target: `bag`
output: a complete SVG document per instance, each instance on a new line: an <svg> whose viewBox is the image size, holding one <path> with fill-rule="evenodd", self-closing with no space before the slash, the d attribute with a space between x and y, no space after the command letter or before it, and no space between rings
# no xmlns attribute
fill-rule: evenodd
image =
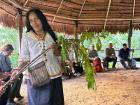
<svg viewBox="0 0 140 105"><path fill-rule="evenodd" d="M45 61L43 61L37 64L32 67L29 68L30 78L31 82L34 87L39 87L44 85L50 81L50 77L45 64Z"/></svg>
<svg viewBox="0 0 140 105"><path fill-rule="evenodd" d="M131 61L131 66L132 70L134 68L136 68L136 60L132 58Z"/></svg>

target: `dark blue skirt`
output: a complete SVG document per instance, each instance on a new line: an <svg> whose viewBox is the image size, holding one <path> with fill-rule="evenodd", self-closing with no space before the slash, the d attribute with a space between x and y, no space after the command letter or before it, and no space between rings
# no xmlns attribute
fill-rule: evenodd
<svg viewBox="0 0 140 105"><path fill-rule="evenodd" d="M27 81L28 91L28 105L64 105L64 99L63 90L62 81L61 77L59 77L54 79L53 79L48 83L40 87L33 87L31 84L30 80Z"/></svg>

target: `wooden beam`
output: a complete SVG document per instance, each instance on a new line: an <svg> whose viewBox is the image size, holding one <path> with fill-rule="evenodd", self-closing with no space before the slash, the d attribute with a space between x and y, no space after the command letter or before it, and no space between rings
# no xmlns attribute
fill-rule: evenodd
<svg viewBox="0 0 140 105"><path fill-rule="evenodd" d="M76 19L78 18L65 17L60 15L57 15L49 13L43 13L47 16L53 16L54 18L54 16L61 19L71 20L74 21L72 20L84 21L88 21L101 20L106 20L106 18L92 18L94 19L84 18L85 19L81 18ZM117 21L128 20L128 21L131 20L140 20L140 18L133 18L135 19L129 18L108 18L107 20Z"/></svg>
<svg viewBox="0 0 140 105"><path fill-rule="evenodd" d="M111 3L111 0L109 0L108 7L106 15L106 18L104 24L104 31L105 29L106 25L109 12Z"/></svg>
<svg viewBox="0 0 140 105"><path fill-rule="evenodd" d="M103 27L103 25L98 24L100 25L96 24L80 24L79 22L79 27L82 26L87 26L88 27L89 26L91 27L94 26L92 27L96 26ZM110 24L107 26L113 27L113 26L115 27L119 27L123 26L121 27L126 26L128 27L128 24L124 25L120 24L122 25L116 25L114 26L114 24L112 25Z"/></svg>
<svg viewBox="0 0 140 105"><path fill-rule="evenodd" d="M59 5L59 0L55 2L53 1L49 1L45 0L47 1L43 1L39 0L41 1L35 0L31 0L30 3L32 3L36 4L49 6L54 7L58 7ZM75 7L73 8L80 9L81 5L70 2L68 2L65 0L64 0L63 7L71 8Z"/></svg>
<svg viewBox="0 0 140 105"><path fill-rule="evenodd" d="M1 6L3 6L3 5L7 7L13 8L16 9L11 5L2 0L0 2L1 4L2 2Z"/></svg>
<svg viewBox="0 0 140 105"><path fill-rule="evenodd" d="M134 0L133 7L133 11L132 20L134 18L135 12L135 0Z"/></svg>
<svg viewBox="0 0 140 105"><path fill-rule="evenodd" d="M128 47L131 48L131 43L132 31L132 27L133 29L132 24L132 20L130 20L129 28L128 33Z"/></svg>
<svg viewBox="0 0 140 105"><path fill-rule="evenodd" d="M24 4L23 5L24 8L27 4L29 0L26 0Z"/></svg>
<svg viewBox="0 0 140 105"><path fill-rule="evenodd" d="M133 30L132 31L133 25L132 27L133 21L133 20L130 20L129 28L128 33L128 46L131 50L131 41ZM135 0L133 2L133 6L132 19L133 19L135 14L134 15L135 11Z"/></svg>
<svg viewBox="0 0 140 105"><path fill-rule="evenodd" d="M64 0L61 0L60 4L55 14L57 15L58 12L61 7L62 4ZM52 21L52 23L53 23L56 17L55 15Z"/></svg>
<svg viewBox="0 0 140 105"><path fill-rule="evenodd" d="M12 17L14 18L17 17L8 11L0 7L1 10Z"/></svg>
<svg viewBox="0 0 140 105"><path fill-rule="evenodd" d="M28 9L26 9L26 8L21 6L17 1L13 0L8 0L8 2L15 6L15 7L25 11L28 11Z"/></svg>
<svg viewBox="0 0 140 105"><path fill-rule="evenodd" d="M79 18L81 14L86 1L87 0L84 0L83 4L82 2L82 8L81 6L80 12L78 16Z"/></svg>

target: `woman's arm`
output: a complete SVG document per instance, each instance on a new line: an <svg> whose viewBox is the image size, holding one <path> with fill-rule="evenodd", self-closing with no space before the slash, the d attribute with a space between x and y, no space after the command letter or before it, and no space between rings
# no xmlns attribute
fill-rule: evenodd
<svg viewBox="0 0 140 105"><path fill-rule="evenodd" d="M0 78L0 96L5 92L5 89L3 89L3 84L4 84L4 81L1 80ZM0 77L1 78L1 77Z"/></svg>

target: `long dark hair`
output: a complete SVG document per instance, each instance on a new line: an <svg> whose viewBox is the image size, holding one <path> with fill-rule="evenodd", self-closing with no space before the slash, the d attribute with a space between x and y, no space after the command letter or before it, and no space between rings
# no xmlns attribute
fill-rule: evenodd
<svg viewBox="0 0 140 105"><path fill-rule="evenodd" d="M31 31L31 30L35 32L31 25L30 26L30 22L29 17L30 13L34 12L40 20L42 24L43 28L44 33L45 32L48 32L56 43L57 38L56 35L48 23L47 19L43 13L41 12L43 11L38 10L40 9L34 8L30 10L29 10L26 15L26 24L27 32Z"/></svg>

